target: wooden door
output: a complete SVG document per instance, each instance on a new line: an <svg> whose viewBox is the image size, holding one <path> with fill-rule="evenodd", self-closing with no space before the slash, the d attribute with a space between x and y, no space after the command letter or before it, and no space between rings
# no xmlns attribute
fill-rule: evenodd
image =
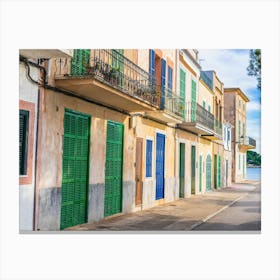
<svg viewBox="0 0 280 280"><path fill-rule="evenodd" d="M185 179L185 143L180 143L180 151L179 168L179 196L180 198L184 198Z"/></svg>
<svg viewBox="0 0 280 280"><path fill-rule="evenodd" d="M105 176L105 196L104 215L105 217L119 213L122 211L122 183L123 161L123 140L124 126L123 124L111 121L107 121L106 153Z"/></svg>
<svg viewBox="0 0 280 280"><path fill-rule="evenodd" d="M85 223L87 220L87 197L88 193L89 161L90 116L81 113L66 109L64 117L64 133L63 156L62 188L61 195L61 213L60 228L62 229L79 224Z"/></svg>
<svg viewBox="0 0 280 280"><path fill-rule="evenodd" d="M196 173L196 148L195 146L191 146L191 194L195 194L195 189Z"/></svg>
<svg viewBox="0 0 280 280"><path fill-rule="evenodd" d="M143 189L142 170L142 164L143 146L143 138L137 138L136 141L136 170L135 174L136 178L136 185L135 206L143 204L142 203L142 193Z"/></svg>
<svg viewBox="0 0 280 280"><path fill-rule="evenodd" d="M165 135L158 133L157 132L156 141L156 200L164 198L164 175L165 165L164 167L165 159Z"/></svg>

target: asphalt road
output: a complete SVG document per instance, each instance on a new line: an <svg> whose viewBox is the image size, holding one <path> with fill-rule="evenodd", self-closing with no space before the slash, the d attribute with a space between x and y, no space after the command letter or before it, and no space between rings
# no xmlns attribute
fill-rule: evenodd
<svg viewBox="0 0 280 280"><path fill-rule="evenodd" d="M259 184L255 190L249 193L244 197L239 200L228 208L208 220L194 229L196 231L252 231L261 231L261 185Z"/></svg>

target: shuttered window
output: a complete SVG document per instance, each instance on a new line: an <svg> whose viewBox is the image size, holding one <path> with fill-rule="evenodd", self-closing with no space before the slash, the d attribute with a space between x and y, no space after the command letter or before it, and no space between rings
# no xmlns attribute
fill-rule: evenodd
<svg viewBox="0 0 280 280"><path fill-rule="evenodd" d="M172 75L173 77L173 70L169 65L168 68L168 89L171 93L172 90L173 82Z"/></svg>
<svg viewBox="0 0 280 280"><path fill-rule="evenodd" d="M182 99L185 100L185 84L186 74L181 68L180 71L180 97L184 98Z"/></svg>
<svg viewBox="0 0 280 280"><path fill-rule="evenodd" d="M202 105L205 110L206 107L206 103L203 99Z"/></svg>
<svg viewBox="0 0 280 280"><path fill-rule="evenodd" d="M146 177L152 177L152 140L146 140Z"/></svg>
<svg viewBox="0 0 280 280"><path fill-rule="evenodd" d="M155 76L155 51L151 49L149 51L149 73L153 76Z"/></svg>
<svg viewBox="0 0 280 280"><path fill-rule="evenodd" d="M75 76L86 75L88 66L90 61L90 49L74 49L74 52L73 57L71 61L71 75Z"/></svg>
<svg viewBox="0 0 280 280"><path fill-rule="evenodd" d="M19 175L27 175L27 164L28 146L28 140L29 120L29 111L24 110L20 110L19 117Z"/></svg>

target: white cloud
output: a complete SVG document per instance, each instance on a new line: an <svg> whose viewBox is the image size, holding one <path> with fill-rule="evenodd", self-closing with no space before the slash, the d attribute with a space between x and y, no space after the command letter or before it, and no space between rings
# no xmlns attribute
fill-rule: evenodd
<svg viewBox="0 0 280 280"><path fill-rule="evenodd" d="M219 78L224 84L225 87L237 87L241 88L250 99L250 95L246 91L252 88L256 88L257 82L255 78L247 75L247 69L249 62L249 51L238 51L227 49L229 50L207 50L199 49L199 57L203 70L215 70Z"/></svg>
<svg viewBox="0 0 280 280"><path fill-rule="evenodd" d="M252 101L248 102L246 106L247 112L250 111L260 111L261 109L261 104L259 102L255 101Z"/></svg>

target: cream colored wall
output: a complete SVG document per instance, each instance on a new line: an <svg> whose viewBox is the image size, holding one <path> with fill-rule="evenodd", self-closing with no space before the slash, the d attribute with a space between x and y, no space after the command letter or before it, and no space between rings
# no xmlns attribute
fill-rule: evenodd
<svg viewBox="0 0 280 280"><path fill-rule="evenodd" d="M138 66L145 70L145 71L149 72L149 49L138 49Z"/></svg>
<svg viewBox="0 0 280 280"><path fill-rule="evenodd" d="M212 106L211 107L211 113L213 113L213 94L211 90L205 85L203 81L199 80L198 100L198 103L202 106L204 100L206 103L206 107L205 107L208 112L208 105Z"/></svg>
<svg viewBox="0 0 280 280"><path fill-rule="evenodd" d="M243 105L246 103L242 97L238 95L237 94L235 99L236 105L236 122L235 127L236 127L235 131L236 135L236 139L238 139L238 124L240 120L241 124L241 131L240 135L244 135L242 136L246 137L246 119L247 121L246 114L246 105L245 105L245 109L244 111ZM243 128L243 122L244 124L245 136L242 130ZM240 105L239 107L239 103L240 101Z"/></svg>
<svg viewBox="0 0 280 280"><path fill-rule="evenodd" d="M105 172L104 172L106 156L106 134L107 120L119 122L124 124L124 147L125 149L123 161L123 181L134 181L134 159L135 153L134 149L135 145L133 132L129 127L129 117L120 113L77 99L69 97L49 90L45 90L44 105L45 110L41 111L42 123L42 132L40 144L40 156L38 161L39 171L38 169L39 188L61 187L62 179L62 161L63 145L64 123L64 112L65 108L71 109L83 113L91 115L91 120L90 157L90 173L89 184L104 183L105 177Z"/></svg>
<svg viewBox="0 0 280 280"><path fill-rule="evenodd" d="M197 95L197 99L198 101L198 97L199 83L198 78L193 75L183 64L179 62L178 64L177 73L178 73L177 78L177 84L178 94L180 90L180 67L186 73L185 88L185 94L186 102L190 102L191 100L192 86L191 88L192 81L193 79L196 83Z"/></svg>
<svg viewBox="0 0 280 280"><path fill-rule="evenodd" d="M196 193L198 193L198 189L199 185L198 186L199 179L198 181L199 173L198 166L199 156L198 158L199 151L198 136L195 135L181 130L177 130L177 136L178 142L178 146L181 141L181 143L185 143L185 189L184 194L185 192L185 197L187 197L191 196L191 147L192 145L196 146ZM176 173L176 177L179 177L179 164L177 163ZM177 146L177 158L176 162L179 162L179 147ZM179 189L179 185L177 183L178 187Z"/></svg>
<svg viewBox="0 0 280 280"><path fill-rule="evenodd" d="M210 155L212 160L212 142L208 140L201 138L199 140L198 163L199 164L199 157L201 154L202 158L202 189L201 193L205 193L206 191L206 159L207 155ZM198 181L197 187L197 191L199 194L199 183ZM198 178L199 176L199 166L198 167ZM214 181L212 180L211 180L212 182Z"/></svg>
<svg viewBox="0 0 280 280"><path fill-rule="evenodd" d="M171 201L175 199L174 194L175 183L168 184L168 182L174 182L176 178L175 169L176 152L175 131L173 128L167 126L148 119L143 118L139 116L136 119L136 127L134 130L134 136L137 137L143 138L143 143L142 180L144 183L144 189L146 184L151 183L153 190L149 190L152 202L150 202L153 206L158 202L155 200L156 174L155 175L156 168L156 134L160 133L165 135L165 183L165 202ZM146 178L146 139L151 139L153 142L152 155L153 153L152 164L152 178ZM145 194L147 192L144 190ZM143 206L146 208L146 205Z"/></svg>

